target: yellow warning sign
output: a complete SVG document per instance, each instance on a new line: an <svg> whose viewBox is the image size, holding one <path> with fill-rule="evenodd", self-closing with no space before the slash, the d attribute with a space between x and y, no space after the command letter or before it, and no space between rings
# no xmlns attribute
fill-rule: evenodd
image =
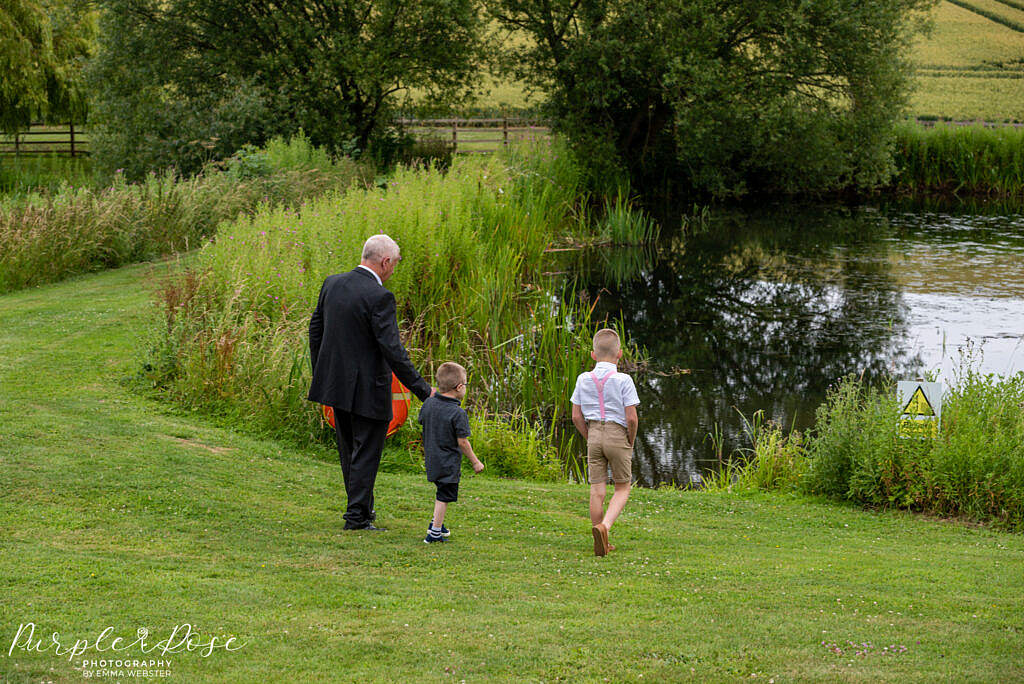
<svg viewBox="0 0 1024 684"><path fill-rule="evenodd" d="M918 386L914 392L911 398L902 411L903 415L918 416L926 416L931 417L936 415L921 386Z"/></svg>
<svg viewBox="0 0 1024 684"><path fill-rule="evenodd" d="M937 438L940 429L942 394L942 384L937 382L919 381L899 381L897 387L899 403L901 407L898 424L898 433L901 438Z"/></svg>

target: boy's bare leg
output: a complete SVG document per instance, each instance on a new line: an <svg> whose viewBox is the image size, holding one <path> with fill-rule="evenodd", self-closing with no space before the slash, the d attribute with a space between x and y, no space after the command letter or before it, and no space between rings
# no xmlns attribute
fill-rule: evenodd
<svg viewBox="0 0 1024 684"><path fill-rule="evenodd" d="M437 529L442 527L447 508L447 503L435 500L435 504L433 516L433 526Z"/></svg>
<svg viewBox="0 0 1024 684"><path fill-rule="evenodd" d="M604 503L606 495L606 486L603 482L599 484L591 484L590 491L590 499L589 508L592 525L596 525L602 522L604 515Z"/></svg>
<svg viewBox="0 0 1024 684"><path fill-rule="evenodd" d="M631 482L625 482L623 483L614 483L614 491L603 519L597 521L603 523L606 528L610 530L615 521L621 513L628 500L631 488ZM592 494L591 503L591 515L593 521L593 496Z"/></svg>

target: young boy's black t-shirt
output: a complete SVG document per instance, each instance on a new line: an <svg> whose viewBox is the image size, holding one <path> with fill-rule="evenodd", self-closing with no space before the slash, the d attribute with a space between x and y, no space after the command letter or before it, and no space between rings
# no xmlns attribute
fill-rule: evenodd
<svg viewBox="0 0 1024 684"><path fill-rule="evenodd" d="M462 455L458 446L458 438L470 438L470 428L467 414L461 407L460 400L436 394L424 401L419 413L419 421L423 426L423 440L427 481L447 483L460 481Z"/></svg>

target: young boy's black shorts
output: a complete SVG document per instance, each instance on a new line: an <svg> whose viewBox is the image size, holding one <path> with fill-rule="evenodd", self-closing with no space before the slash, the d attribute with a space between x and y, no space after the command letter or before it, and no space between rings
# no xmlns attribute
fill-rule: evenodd
<svg viewBox="0 0 1024 684"><path fill-rule="evenodd" d="M435 484L437 489L436 500L442 502L447 503L456 502L458 497L459 482L454 482L448 483L436 482Z"/></svg>

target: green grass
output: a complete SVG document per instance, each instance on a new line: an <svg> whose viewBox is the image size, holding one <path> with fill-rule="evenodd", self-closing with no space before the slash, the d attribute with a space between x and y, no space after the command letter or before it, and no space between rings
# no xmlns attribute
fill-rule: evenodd
<svg viewBox="0 0 1024 684"><path fill-rule="evenodd" d="M136 371L135 352L149 314L150 289L168 268L143 264L0 297L0 511L4 532L0 539L0 681L82 681L75 664L49 654L6 652L19 624L34 621L40 632L92 639L107 625L128 639L142 626L163 638L175 624L190 622L205 636L235 636L244 644L238 652L171 656L172 678L188 682L318 681L739 681L904 682L1020 680L1024 673L1019 651L1024 623L1024 540L1021 536L896 513L874 513L783 495L746 496L638 489L612 535L619 549L605 559L593 557L582 486L479 477L464 480L460 500L449 509L452 542L439 549L421 543L433 489L420 475L383 473L377 481L378 509L390 531L376 535L342 533L343 497L339 469L330 452L253 438L135 395L122 382ZM873 644L863 656L847 646L848 641Z"/></svg>

